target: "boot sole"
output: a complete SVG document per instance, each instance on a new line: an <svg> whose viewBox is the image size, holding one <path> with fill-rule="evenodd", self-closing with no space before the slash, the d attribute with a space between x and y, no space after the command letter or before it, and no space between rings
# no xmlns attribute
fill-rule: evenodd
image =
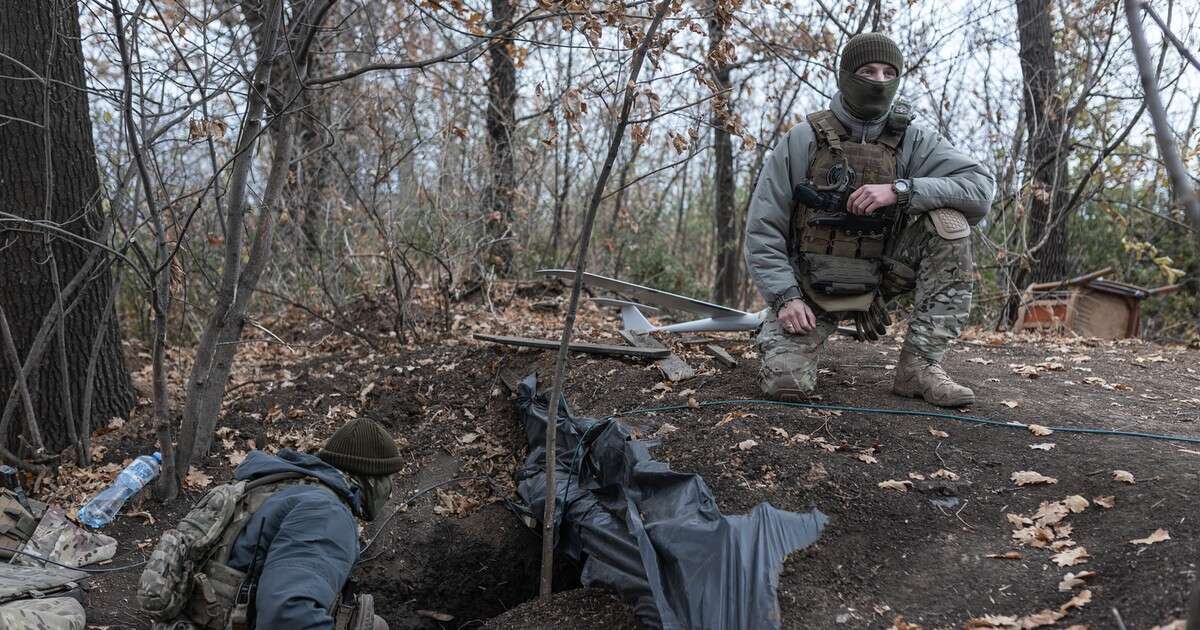
<svg viewBox="0 0 1200 630"><path fill-rule="evenodd" d="M923 393L917 390L911 390L894 387L892 391L898 396L916 399L920 399L935 406L950 408L973 405L975 402L975 397L971 396L951 401L941 402L930 401L924 397Z"/></svg>

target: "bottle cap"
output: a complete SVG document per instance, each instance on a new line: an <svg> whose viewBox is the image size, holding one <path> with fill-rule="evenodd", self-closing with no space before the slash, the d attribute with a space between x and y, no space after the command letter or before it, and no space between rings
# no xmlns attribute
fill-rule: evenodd
<svg viewBox="0 0 1200 630"><path fill-rule="evenodd" d="M155 462L161 463L162 459L161 453L156 451L152 455L152 457L157 461Z"/></svg>

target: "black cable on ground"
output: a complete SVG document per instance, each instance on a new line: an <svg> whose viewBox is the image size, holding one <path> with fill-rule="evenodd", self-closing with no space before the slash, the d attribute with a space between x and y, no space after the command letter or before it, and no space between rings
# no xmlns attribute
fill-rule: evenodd
<svg viewBox="0 0 1200 630"><path fill-rule="evenodd" d="M1028 424L996 421L969 415L907 409L895 409L864 407L819 403L804 403L757 399L727 399L699 402L699 407L734 405L763 405L810 409L818 409L860 413L874 413L890 415L903 415L947 419L983 425L1020 429L1028 429ZM1046 427L1055 432L1106 435L1200 444L1200 437L1196 437L1080 427L1059 427L1052 426ZM639 408L612 414L607 418L617 418L625 416L694 409L688 405L671 405L659 407Z"/></svg>
<svg viewBox="0 0 1200 630"><path fill-rule="evenodd" d="M134 564L117 567L105 568L87 568L75 567L54 561L36 554L17 549L0 546L0 551L14 553L26 556L49 564L68 569L88 573L100 574L118 572L140 567L146 564L146 560Z"/></svg>

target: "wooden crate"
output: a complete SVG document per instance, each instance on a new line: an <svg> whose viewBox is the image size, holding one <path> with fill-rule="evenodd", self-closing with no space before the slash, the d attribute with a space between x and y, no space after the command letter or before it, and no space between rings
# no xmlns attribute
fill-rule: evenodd
<svg viewBox="0 0 1200 630"><path fill-rule="evenodd" d="M1029 285L1022 297L1022 304L1014 330L1032 330L1057 334L1069 334L1107 339L1115 339L1137 337L1140 333L1140 304L1143 299L1180 290L1182 285L1171 285L1150 289L1103 279L1104 275L1113 271L1108 268L1065 281Z"/></svg>

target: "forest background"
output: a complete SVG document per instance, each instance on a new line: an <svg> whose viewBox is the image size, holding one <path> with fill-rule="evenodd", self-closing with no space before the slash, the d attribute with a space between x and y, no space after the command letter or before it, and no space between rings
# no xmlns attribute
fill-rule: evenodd
<svg viewBox="0 0 1200 630"><path fill-rule="evenodd" d="M42 473L65 447L86 464L90 430L128 412L133 400L120 339L137 340L152 368L151 400L166 461L160 491L172 497L191 462L207 453L242 336L271 341L263 314L294 308L376 348L353 318L364 301L386 312L396 344L433 343L454 326L457 301L545 267L572 266L588 208L597 209L588 270L734 306L759 308L742 260L742 226L758 170L777 139L833 95L837 49L855 32L887 31L906 53L901 97L913 102L918 120L989 166L998 181L992 213L974 232L978 282L974 321L988 329L1009 327L1023 287L1111 266L1122 281L1149 286L1183 282L1185 290L1145 303L1143 332L1156 340L1194 339L1200 314L1198 242L1169 181L1143 98L1123 1L986 0L981 2L721 0L715 2L540 0L377 2L358 0L43 0L9 4L0 31L0 321L3 460ZM1194 186L1200 163L1200 64L1194 58L1200 2L1151 2L1140 12L1171 130ZM168 370L187 372L186 388L167 388Z"/></svg>

